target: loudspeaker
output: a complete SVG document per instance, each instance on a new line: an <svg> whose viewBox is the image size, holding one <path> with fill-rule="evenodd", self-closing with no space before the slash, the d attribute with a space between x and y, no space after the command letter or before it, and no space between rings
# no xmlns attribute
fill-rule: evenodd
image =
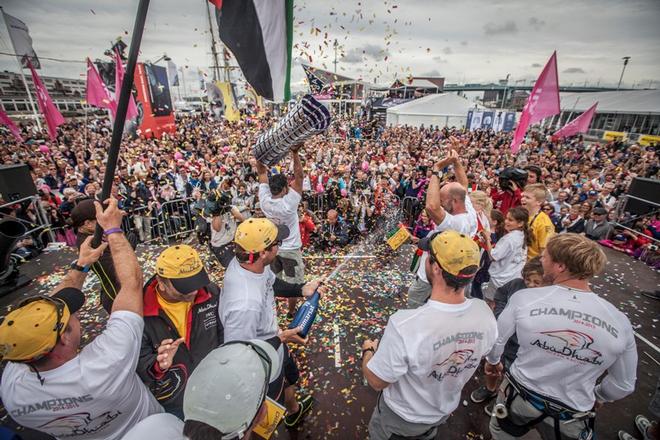
<svg viewBox="0 0 660 440"><path fill-rule="evenodd" d="M37 190L30 174L28 166L24 164L16 165L0 165L0 197L6 202L10 202L32 196L37 195Z"/></svg>
<svg viewBox="0 0 660 440"><path fill-rule="evenodd" d="M627 193L628 195L649 201L654 202L655 205L643 201L630 198L627 199L624 211L629 212L634 215L643 215L659 209L660 199L660 180L647 178L642 178L636 177L632 181Z"/></svg>

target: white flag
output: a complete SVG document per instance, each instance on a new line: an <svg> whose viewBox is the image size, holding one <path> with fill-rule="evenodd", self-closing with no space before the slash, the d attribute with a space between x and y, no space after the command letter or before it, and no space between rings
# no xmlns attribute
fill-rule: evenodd
<svg viewBox="0 0 660 440"><path fill-rule="evenodd" d="M27 59L29 59L35 69L40 69L40 62L32 46L32 40L29 34L28 26L20 20L8 14L3 11L4 17L13 47L19 61L23 67L28 67Z"/></svg>
<svg viewBox="0 0 660 440"><path fill-rule="evenodd" d="M170 84L170 87L179 86L179 82L178 73L177 67L173 61L169 60L167 62L168 80Z"/></svg>

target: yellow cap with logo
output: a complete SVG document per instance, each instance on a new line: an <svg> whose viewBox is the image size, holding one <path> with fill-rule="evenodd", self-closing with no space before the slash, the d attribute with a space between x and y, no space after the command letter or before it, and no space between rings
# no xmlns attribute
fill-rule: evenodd
<svg viewBox="0 0 660 440"><path fill-rule="evenodd" d="M51 352L56 345L60 336L65 330L72 314L79 310L85 299L81 291L74 288L66 288L59 291L52 296L37 296L24 301L6 316L0 325L0 360L6 360L22 362L36 361Z"/></svg>
<svg viewBox="0 0 660 440"><path fill-rule="evenodd" d="M280 242L289 236L289 228L284 225L277 225L270 220L263 218L251 218L238 225L235 235L234 242L246 252L255 253L263 251L276 242Z"/></svg>
<svg viewBox="0 0 660 440"><path fill-rule="evenodd" d="M209 284L210 280L198 252L190 246L182 244L169 247L160 254L156 261L156 272L158 276L170 280L177 291L182 294L186 294L191 293Z"/></svg>
<svg viewBox="0 0 660 440"><path fill-rule="evenodd" d="M419 247L424 250L429 251L431 255L440 265L445 271L457 277L466 278L474 276L479 267L480 259L480 253L479 248L475 241L463 234L452 230L448 230L440 233L431 234L419 242ZM460 273L468 268L473 268L467 273Z"/></svg>

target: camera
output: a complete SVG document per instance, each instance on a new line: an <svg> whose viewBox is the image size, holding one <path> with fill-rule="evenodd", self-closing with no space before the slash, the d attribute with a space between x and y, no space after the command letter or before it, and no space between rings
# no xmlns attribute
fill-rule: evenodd
<svg viewBox="0 0 660 440"><path fill-rule="evenodd" d="M212 190L208 195L205 202L205 206L204 211L206 215L215 216L219 216L231 211L232 206L231 203L232 198L230 192L222 192L218 190Z"/></svg>
<svg viewBox="0 0 660 440"><path fill-rule="evenodd" d="M513 185L512 187L511 182L515 182L516 186L521 189L525 186L527 181L528 175L527 171L519 168L508 167L503 170L499 173L499 185L502 190L513 190Z"/></svg>

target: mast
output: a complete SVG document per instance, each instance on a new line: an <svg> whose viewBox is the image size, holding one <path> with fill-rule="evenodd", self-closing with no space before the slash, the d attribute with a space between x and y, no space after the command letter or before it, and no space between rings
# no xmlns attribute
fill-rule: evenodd
<svg viewBox="0 0 660 440"><path fill-rule="evenodd" d="M211 48L213 59L213 78L214 82L219 80L220 78L219 72L220 70L216 45L212 23L211 14L209 7L209 0L202 0L205 5L206 10L209 24L209 31L211 38ZM227 71L225 67L225 77Z"/></svg>

